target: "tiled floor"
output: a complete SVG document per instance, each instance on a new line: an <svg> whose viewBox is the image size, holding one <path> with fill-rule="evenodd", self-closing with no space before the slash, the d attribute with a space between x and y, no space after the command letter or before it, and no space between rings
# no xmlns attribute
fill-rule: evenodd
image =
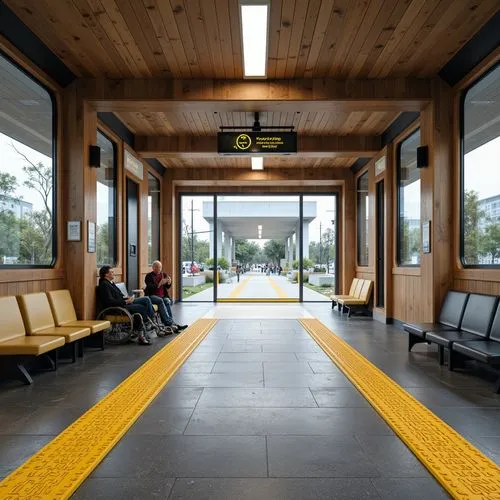
<svg viewBox="0 0 500 500"><path fill-rule="evenodd" d="M406 335L395 327L383 325L366 318L341 318L325 304L287 305L185 304L173 306L179 322L190 322L203 315L223 318L126 435L73 496L77 499L167 499L429 499L448 498L442 489L302 328L295 318L313 315L323 322L496 461L500 461L500 397L491 393L491 379L475 372L453 373L438 365L435 349L421 344L408 354ZM62 366L58 373L39 373L32 387L21 387L16 383L0 384L0 477L5 476L86 410L169 340L156 338L153 347L125 346L107 348L105 352L89 353L75 365Z"/></svg>

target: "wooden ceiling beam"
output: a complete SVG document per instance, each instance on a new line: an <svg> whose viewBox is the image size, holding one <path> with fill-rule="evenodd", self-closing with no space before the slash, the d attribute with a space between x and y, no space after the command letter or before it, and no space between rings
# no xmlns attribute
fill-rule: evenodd
<svg viewBox="0 0 500 500"><path fill-rule="evenodd" d="M204 136L200 137L190 136L137 136L135 142L135 150L145 158L210 158L221 156L217 153L217 136ZM297 147L298 153L293 156L305 158L371 157L381 150L381 138L377 136L356 136L325 136L317 137L298 136Z"/></svg>
<svg viewBox="0 0 500 500"><path fill-rule="evenodd" d="M136 111L176 112L197 111L221 112L234 111L288 111L351 111L355 110L370 111L420 111L431 99L431 79L400 78L339 80L324 78L320 79L270 80L264 81L154 79L80 79L74 82L81 98L85 99L99 111L117 112Z"/></svg>

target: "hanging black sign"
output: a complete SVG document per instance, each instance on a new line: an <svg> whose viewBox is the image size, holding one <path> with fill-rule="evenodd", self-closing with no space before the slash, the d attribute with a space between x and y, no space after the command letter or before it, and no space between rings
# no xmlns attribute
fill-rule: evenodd
<svg viewBox="0 0 500 500"><path fill-rule="evenodd" d="M296 132L218 132L218 154L236 155L257 154L261 155L278 154L292 154L297 152L297 137Z"/></svg>

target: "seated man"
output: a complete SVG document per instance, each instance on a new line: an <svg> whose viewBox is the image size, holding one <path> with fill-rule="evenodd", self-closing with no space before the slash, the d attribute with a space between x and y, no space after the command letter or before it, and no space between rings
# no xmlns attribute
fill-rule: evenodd
<svg viewBox="0 0 500 500"><path fill-rule="evenodd" d="M106 265L100 268L99 274L98 299L100 305L103 309L111 307L121 307L127 309L131 314L138 313L142 316L145 325L150 324L150 320L154 317L154 312L150 298L144 297L135 299L131 297L125 298L114 282L114 271L112 267ZM151 341L147 335L141 333L138 338L138 343L142 345L150 345Z"/></svg>
<svg viewBox="0 0 500 500"><path fill-rule="evenodd" d="M160 310L160 304L164 304L165 307L173 327L177 329L177 332L184 330L189 325L179 325L174 322L170 304L170 299L168 294L168 290L171 286L172 282L170 277L165 273L162 272L162 263L159 261L154 261L152 265L152 272L148 273L145 278L145 285L146 283L145 293L151 300L152 304L158 304Z"/></svg>

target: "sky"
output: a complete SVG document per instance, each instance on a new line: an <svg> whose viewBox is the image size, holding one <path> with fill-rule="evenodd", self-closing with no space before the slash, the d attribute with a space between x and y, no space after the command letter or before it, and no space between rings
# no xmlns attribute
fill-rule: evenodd
<svg viewBox="0 0 500 500"><path fill-rule="evenodd" d="M24 187L23 183L27 178L22 169L28 163L14 150L13 145L34 163L41 162L48 167L52 162L51 158L40 153L19 142L16 141L5 135L0 132L0 172L9 173L16 176L18 180L18 186L16 192L13 197L22 199L22 200L33 204L34 210L44 210L44 205L41 197L35 190Z"/></svg>

